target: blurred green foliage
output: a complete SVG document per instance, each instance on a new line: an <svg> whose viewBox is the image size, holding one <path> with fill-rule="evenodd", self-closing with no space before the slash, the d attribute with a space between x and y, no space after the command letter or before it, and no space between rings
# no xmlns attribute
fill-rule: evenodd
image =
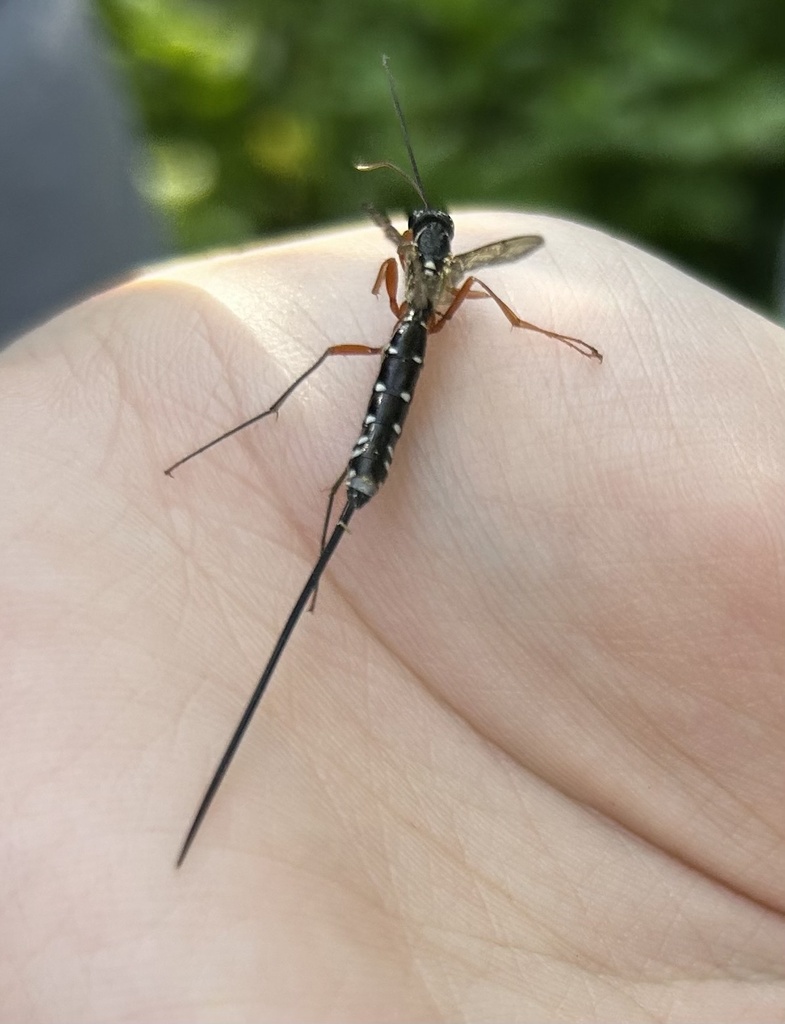
<svg viewBox="0 0 785 1024"><path fill-rule="evenodd" d="M359 217L361 203L368 198L394 211L412 208L412 192L392 175L361 177L351 166L356 159L407 161L379 59L383 51L390 56L430 201L540 209L592 221L660 250L758 305L772 305L776 254L785 215L785 23L780 0L608 0L601 5L572 0L220 0L95 0L131 78L150 141L136 172L142 188L171 218L183 250L223 245L306 226Z"/></svg>

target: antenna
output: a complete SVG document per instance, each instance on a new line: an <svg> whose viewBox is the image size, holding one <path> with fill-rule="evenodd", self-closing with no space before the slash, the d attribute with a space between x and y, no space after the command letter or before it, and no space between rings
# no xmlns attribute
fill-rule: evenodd
<svg viewBox="0 0 785 1024"><path fill-rule="evenodd" d="M388 169L393 171L398 174L417 192L425 207L429 207L429 204L424 195L420 187L412 176L396 165L389 161L381 161L369 164L363 163L354 163L354 169L362 171L371 171L381 169Z"/></svg>
<svg viewBox="0 0 785 1024"><path fill-rule="evenodd" d="M398 96L395 81L392 74L388 56L382 55L382 62L387 76L391 94L396 113L401 129L413 173L413 178L416 188L426 207L430 205L425 198L424 190L410 140L407 126Z"/></svg>

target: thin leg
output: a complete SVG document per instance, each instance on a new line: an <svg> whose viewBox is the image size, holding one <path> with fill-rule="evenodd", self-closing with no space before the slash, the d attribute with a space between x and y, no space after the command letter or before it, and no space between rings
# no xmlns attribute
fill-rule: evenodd
<svg viewBox="0 0 785 1024"><path fill-rule="evenodd" d="M435 326L431 328L431 333L437 333L455 314L467 297L478 297L479 293L472 293L473 286L479 286L499 307L513 327L527 329L560 341L587 357L597 359L601 362L603 357L599 350L583 340L548 330L523 320L497 295L485 283L478 279L470 276L463 283L457 291L447 310L441 315Z"/></svg>
<svg viewBox="0 0 785 1024"><path fill-rule="evenodd" d="M378 210L371 203L367 203L362 206L373 221L383 231L385 235L397 250L404 241L407 236L401 234L392 224L388 216ZM367 165L354 165L359 169L372 169Z"/></svg>
<svg viewBox="0 0 785 1024"><path fill-rule="evenodd" d="M320 555L323 553L326 546L330 522L336 494L345 480L347 475L347 469L344 469L330 489L327 507L323 523L320 545ZM309 612L314 612L318 591L318 583L314 590L309 607Z"/></svg>
<svg viewBox="0 0 785 1024"><path fill-rule="evenodd" d="M469 294L474 279L468 277L459 288L454 291L454 296L451 302L447 308L443 313L436 313L429 324L429 330L430 334L435 334L442 330L448 321L454 316Z"/></svg>
<svg viewBox="0 0 785 1024"><path fill-rule="evenodd" d="M277 413L283 404L300 385L331 356L338 355L371 355L378 354L383 350L383 346L377 347L349 344L331 346L302 374L289 386L267 410L243 422L190 453L170 466L164 471L166 475L171 476L175 470L191 459L231 436L274 413Z"/></svg>
<svg viewBox="0 0 785 1024"><path fill-rule="evenodd" d="M324 519L320 545L320 553L323 552L326 544L330 521L335 498L338 491L345 480L347 475L347 469L344 469L330 489L329 493L328 502Z"/></svg>
<svg viewBox="0 0 785 1024"><path fill-rule="evenodd" d="M405 314L405 304L399 304L397 300L398 280L398 267L396 259L391 257L384 261L381 266L372 289L373 295L378 296L384 282L391 310L398 320Z"/></svg>

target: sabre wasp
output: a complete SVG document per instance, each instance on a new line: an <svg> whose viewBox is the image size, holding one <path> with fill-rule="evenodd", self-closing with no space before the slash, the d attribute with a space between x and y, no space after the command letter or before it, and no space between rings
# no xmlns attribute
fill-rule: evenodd
<svg viewBox="0 0 785 1024"><path fill-rule="evenodd" d="M524 328L557 340L588 357L602 361L601 352L583 340L550 331L521 319L487 284L475 277L473 271L522 259L544 243L539 235L519 236L491 243L455 256L450 250L455 227L450 216L427 201L387 57L382 57L389 88L411 168L411 175L389 161L354 165L358 170L369 171L385 168L405 178L423 205L409 216L407 230L401 234L386 215L367 205L366 210L396 249L396 256L383 261L372 290L377 296L383 285L397 322L388 344L377 347L353 344L333 344L281 394L267 410L242 423L185 456L164 471L168 475L188 461L241 430L277 412L294 391L331 356L380 354L382 359L359 436L344 470L331 489L322 534L321 552L284 625L266 665L207 788L179 852L176 864L181 867L239 746L302 612L313 601L321 578L355 512L367 504L385 482L422 368L429 336L440 332L468 298L490 297L513 327ZM344 481L346 485L346 501L332 533L328 531L334 499ZM399 262L403 273L403 301L398 302Z"/></svg>

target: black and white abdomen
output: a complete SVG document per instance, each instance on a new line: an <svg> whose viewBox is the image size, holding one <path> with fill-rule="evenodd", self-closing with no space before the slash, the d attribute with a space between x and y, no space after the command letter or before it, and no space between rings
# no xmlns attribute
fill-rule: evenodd
<svg viewBox="0 0 785 1024"><path fill-rule="evenodd" d="M396 445L402 429L424 360L428 332L421 318L410 312L399 324L386 350L364 419L361 434L355 446L347 468L347 489L349 497L357 507L361 507L374 496L386 479Z"/></svg>

